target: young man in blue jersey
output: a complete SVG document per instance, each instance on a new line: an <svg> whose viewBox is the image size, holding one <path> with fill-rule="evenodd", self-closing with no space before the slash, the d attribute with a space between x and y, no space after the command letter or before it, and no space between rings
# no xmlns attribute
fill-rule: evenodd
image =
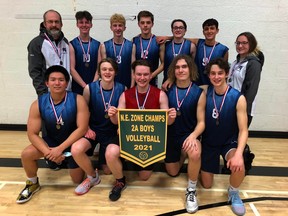
<svg viewBox="0 0 288 216"><path fill-rule="evenodd" d="M110 174L111 172L106 163L105 154L107 145L111 143L113 137L117 135L118 126L111 122L108 116L108 108L111 106L118 106L118 101L120 96L124 91L126 87L122 84L114 81L118 69L117 64L112 58L105 58L100 61L98 69L101 80L91 83L85 87L83 95L89 107L90 112L89 129L85 135L85 137L83 137L73 144L71 151L74 158L78 165L84 170L88 177L74 190L77 195L82 195L86 193L94 186L100 183L100 179L98 175L97 169L95 170L92 165L89 155L91 156L92 152L98 142L100 144L99 157L99 164L105 174Z"/></svg>
<svg viewBox="0 0 288 216"><path fill-rule="evenodd" d="M167 86L167 83L172 83L168 80L166 83L166 81L168 77L168 70L169 66L173 60L177 55L183 54L191 56L193 60L194 60L196 52L196 46L190 41L185 39L184 37L187 31L187 25L185 21L181 19L174 19L171 23L171 29L173 36L169 42L168 40L165 44L164 66L163 77L163 86Z"/></svg>
<svg viewBox="0 0 288 216"><path fill-rule="evenodd" d="M222 58L211 60L207 67L208 76L212 85L208 87L206 97L207 97L205 121L205 130L202 136L202 151L201 174L201 182L204 188L212 188L214 175L215 174L219 173L220 155L227 161L227 166L231 171L228 190L228 200L232 205L232 211L237 215L244 215L246 210L244 205L239 196L239 188L245 176L245 171L243 153L248 137L246 102L245 97L237 90L229 86L226 82L229 71L229 63Z"/></svg>
<svg viewBox="0 0 288 216"><path fill-rule="evenodd" d="M224 58L227 62L229 53L228 52L229 48L226 46L216 41L216 37L219 32L219 27L218 29L219 24L216 19L211 18L204 21L202 25L204 39L198 38L186 38L191 42L196 45L196 54L194 60L197 66L198 72L198 78L196 82L197 86L206 86L211 84L206 71L206 67L210 60L217 58ZM161 43L167 39L171 39L173 37L157 37L157 41L161 42ZM165 89L172 84L168 82L162 87Z"/></svg>
<svg viewBox="0 0 288 216"><path fill-rule="evenodd" d="M22 151L21 158L22 164L27 176L26 186L20 193L16 201L18 203L24 203L30 200L35 192L39 191L40 187L37 175L38 166L37 164L37 160L44 156L48 160L58 164L61 163L66 163L69 169L70 175L74 183L79 183L83 180L84 174L83 170L76 163L70 153L70 148L72 144L84 135L88 128L89 114L88 107L83 97L72 92L66 90L69 82L70 76L68 72L64 67L55 65L47 69L45 76L46 84L49 90L49 92L40 96L37 100L33 102L30 108L27 126L27 132L28 138L31 144ZM39 134L41 129L41 123L43 123L48 132L42 138Z"/></svg>
<svg viewBox="0 0 288 216"><path fill-rule="evenodd" d="M134 81L132 81L132 77L131 66L132 62L134 62L135 58L134 51L135 53L135 45L129 40L124 37L124 32L126 29L126 21L125 17L121 14L115 13L110 18L110 28L113 33L113 38L106 41L102 44L100 49L102 58L110 58L114 60L118 65L118 71L114 80L124 85L129 88L134 86Z"/></svg>
<svg viewBox="0 0 288 216"><path fill-rule="evenodd" d="M138 27L140 28L141 32L141 33L133 38L133 44L135 44L136 49L134 54L136 60L143 59L145 59L150 63L152 71L152 78L150 82L150 84L156 86L157 88L158 82L158 74L159 74L163 71L164 65L164 50L165 48L163 44L159 45L156 40L156 36L152 33L152 29L154 25L154 15L149 11L143 10L138 13L137 17L138 23Z"/></svg>
<svg viewBox="0 0 288 216"><path fill-rule="evenodd" d="M100 52L100 42L90 36L90 30L93 26L92 22L93 16L87 11L78 11L75 16L76 20L76 24L79 30L79 36L75 37L70 43L69 47L70 53L70 60L72 80L72 91L79 94L83 95L83 90L86 85L94 81L98 80L97 66L101 59Z"/></svg>

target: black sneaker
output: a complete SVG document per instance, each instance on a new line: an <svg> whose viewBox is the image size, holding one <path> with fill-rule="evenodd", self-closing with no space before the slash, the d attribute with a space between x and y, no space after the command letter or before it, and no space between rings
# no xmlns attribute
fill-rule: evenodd
<svg viewBox="0 0 288 216"><path fill-rule="evenodd" d="M26 185L24 189L23 189L19 195L16 200L16 203L20 203L18 204L24 203L28 201L32 198L33 194L36 193L39 189L40 191L40 185L37 177L37 183L33 184L32 182L28 180L26 181Z"/></svg>
<svg viewBox="0 0 288 216"><path fill-rule="evenodd" d="M52 161L45 158L45 161L49 169L50 168L52 170L57 171L61 169L61 164L58 164Z"/></svg>
<svg viewBox="0 0 288 216"><path fill-rule="evenodd" d="M121 196L121 192L126 188L126 184L122 182L116 180L116 182L114 186L109 194L109 199L112 201L117 201Z"/></svg>

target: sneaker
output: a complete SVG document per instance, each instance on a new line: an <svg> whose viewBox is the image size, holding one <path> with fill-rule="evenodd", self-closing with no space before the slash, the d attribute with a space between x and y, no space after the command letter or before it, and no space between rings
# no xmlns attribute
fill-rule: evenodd
<svg viewBox="0 0 288 216"><path fill-rule="evenodd" d="M241 216L245 214L246 210L244 205L242 201L239 196L239 191L236 191L228 190L228 202L232 203L231 204L231 206L233 213L239 216Z"/></svg>
<svg viewBox="0 0 288 216"><path fill-rule="evenodd" d="M19 195L16 200L16 203L20 203L18 204L24 203L28 201L32 198L33 194L37 192L39 189L40 191L40 185L37 177L37 183L34 184L29 180L26 181L26 185L24 189L23 189Z"/></svg>
<svg viewBox="0 0 288 216"><path fill-rule="evenodd" d="M196 190L195 190L191 188L187 188L186 197L186 211L189 213L195 213L198 209L197 195Z"/></svg>
<svg viewBox="0 0 288 216"><path fill-rule="evenodd" d="M116 180L116 182L114 186L109 194L109 199L112 201L117 201L121 196L121 192L126 188L126 184L122 182Z"/></svg>
<svg viewBox="0 0 288 216"><path fill-rule="evenodd" d="M99 176L98 174L97 177L91 179L87 177L83 182L76 187L75 192L78 195L82 195L86 193L94 186L98 185L101 181L100 177Z"/></svg>
<svg viewBox="0 0 288 216"><path fill-rule="evenodd" d="M52 161L45 158L45 161L49 169L50 168L52 170L57 171L61 169L61 164L58 164Z"/></svg>

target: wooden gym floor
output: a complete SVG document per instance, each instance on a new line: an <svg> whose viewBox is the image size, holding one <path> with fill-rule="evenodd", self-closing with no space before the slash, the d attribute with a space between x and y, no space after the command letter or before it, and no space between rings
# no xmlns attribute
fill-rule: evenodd
<svg viewBox="0 0 288 216"><path fill-rule="evenodd" d="M188 215L185 210L185 191L187 184L187 179L185 171L175 178L169 177L162 168L157 169L149 180L145 182L138 181L136 172L125 170L128 186L117 203L109 201L108 195L114 181L113 175L103 175L100 170L101 183L82 196L78 196L74 194L75 185L71 182L67 169L55 171L45 168L43 161L40 159L38 175L42 189L35 194L31 200L24 204L15 204L16 197L25 185L26 177L20 161L20 155L22 150L29 142L24 131L0 131L0 215L7 216L25 215L62 216L67 215L71 216L92 215ZM286 216L288 212L288 139L249 138L249 144L252 151L256 156L253 163L253 167L242 184L240 194L246 206L246 215L273 215ZM218 174L215 178L213 189L204 189L198 183L198 194L199 210L195 215L219 215L224 216L233 214L227 202L228 175Z"/></svg>

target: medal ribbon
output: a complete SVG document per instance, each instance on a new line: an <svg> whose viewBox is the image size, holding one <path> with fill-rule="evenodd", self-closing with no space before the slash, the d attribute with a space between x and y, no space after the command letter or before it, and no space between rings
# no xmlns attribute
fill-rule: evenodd
<svg viewBox="0 0 288 216"><path fill-rule="evenodd" d="M78 35L78 38L80 45L82 49L82 50L85 60L86 63L88 59L88 56L90 52L91 39L89 38L87 53L85 52L83 44L81 39Z"/></svg>
<svg viewBox="0 0 288 216"><path fill-rule="evenodd" d="M142 60L143 59L146 59L149 52L149 50L151 43L152 39L154 35L152 34L150 37L148 44L146 48L146 52L144 54L143 43L141 35L139 36L140 40L141 55Z"/></svg>
<svg viewBox="0 0 288 216"><path fill-rule="evenodd" d="M57 55L61 63L61 47L59 46L60 44L59 42L57 47L50 39L46 33L44 33L45 36L47 40L48 40L52 47L54 51Z"/></svg>
<svg viewBox="0 0 288 216"><path fill-rule="evenodd" d="M205 66L209 63L215 47L216 45L216 41L215 44L213 46L208 58L208 62L206 62L207 57L206 56L206 50L205 46L206 48L205 44L203 44L204 54L205 63L206 65Z"/></svg>
<svg viewBox="0 0 288 216"><path fill-rule="evenodd" d="M121 56L123 47L124 47L124 44L126 39L124 39L121 45L121 46L118 56L122 57ZM112 42L113 46L114 54L116 58L117 59L118 59L117 56L116 48L114 40L113 39L113 44Z"/></svg>
<svg viewBox="0 0 288 216"><path fill-rule="evenodd" d="M212 99L213 97L214 108L216 112L217 118L218 120L219 118L219 116L225 101L226 97L227 94L229 89L229 85L228 85L225 91L225 93L223 97L221 103L219 111L216 104L215 95L215 90L213 91L213 95Z"/></svg>
<svg viewBox="0 0 288 216"><path fill-rule="evenodd" d="M100 90L103 103L104 107L104 110L106 113L111 103L112 98L114 94L114 83L113 85L112 92L109 99L108 103L106 103L105 98L103 93L103 89L101 83L100 81Z"/></svg>
<svg viewBox="0 0 288 216"><path fill-rule="evenodd" d="M57 125L61 124L62 120L62 113L65 107L65 105L67 97L67 92L66 92L63 106L60 113L59 117L58 117L54 104L53 99L52 99L50 94L50 101L52 108L52 109L54 113L54 115L56 119L56 123Z"/></svg>
<svg viewBox="0 0 288 216"><path fill-rule="evenodd" d="M180 54L184 44L185 40L186 39L184 39L181 44L180 48L177 54L175 52L175 46L174 48L175 44L173 40L172 42L172 48L173 56L179 55Z"/></svg>
<svg viewBox="0 0 288 216"><path fill-rule="evenodd" d="M135 88L135 92L136 98L138 109L145 109L145 105L150 91L150 84L148 90L146 93L144 101L142 105L143 106L140 106L139 101L138 95L137 86Z"/></svg>
<svg viewBox="0 0 288 216"><path fill-rule="evenodd" d="M187 96L190 91L192 84L192 82L190 82L188 89L186 91L185 95L181 101L179 101L178 90L177 85L176 88L176 93L175 91L176 96L177 106L177 110L179 110L181 106L184 101L184 100Z"/></svg>

